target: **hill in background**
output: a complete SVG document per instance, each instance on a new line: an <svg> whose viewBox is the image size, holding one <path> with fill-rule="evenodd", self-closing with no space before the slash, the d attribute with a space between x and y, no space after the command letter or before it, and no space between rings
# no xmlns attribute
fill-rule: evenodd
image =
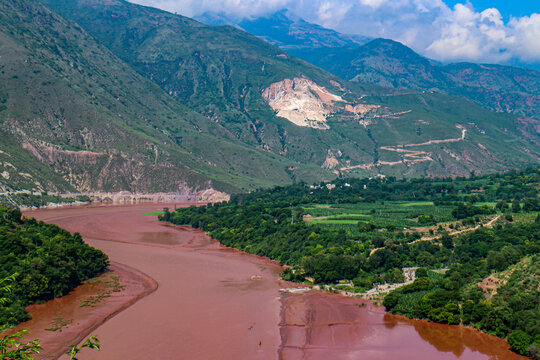
<svg viewBox="0 0 540 360"><path fill-rule="evenodd" d="M346 35L305 21L286 10L266 16L252 19L231 19L222 14L206 13L196 19L211 25L233 24L286 50L291 54L320 67L346 80L380 85L386 87L440 92L464 97L490 110L515 114L520 117L519 121L523 126L524 135L537 138L540 131L540 72L536 70L507 66L488 64L460 63L443 65L436 61L423 57L401 43L387 39L371 39L355 35Z"/></svg>
<svg viewBox="0 0 540 360"><path fill-rule="evenodd" d="M335 177L385 174L401 177L452 175L499 171L538 163L539 149L534 137L526 137L512 115L493 113L459 97L436 93L389 88L358 82L349 82L290 55L279 48L232 26L211 27L178 15L117 0L41 1L60 16L33 0L1 1L0 35L3 55L0 62L3 87L0 96L0 130L4 135L0 144L0 183L3 192L24 191L131 191L141 193L166 192L193 193L207 188L231 193L299 181L314 182Z"/></svg>

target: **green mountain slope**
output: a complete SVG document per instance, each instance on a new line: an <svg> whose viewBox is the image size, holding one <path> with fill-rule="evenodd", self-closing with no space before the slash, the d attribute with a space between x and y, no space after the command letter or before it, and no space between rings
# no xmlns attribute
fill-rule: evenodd
<svg viewBox="0 0 540 360"><path fill-rule="evenodd" d="M448 76L436 66L434 62L419 55L409 48L395 41L383 39L376 39L364 45L356 48L347 47L335 48L321 47L316 49L292 51L293 54L299 56L332 72L345 79L364 82L375 83L383 86L397 88L407 88L417 90L424 90L434 88L439 84L448 82Z"/></svg>
<svg viewBox="0 0 540 360"><path fill-rule="evenodd" d="M274 118L274 113L261 96L262 89L283 79L304 76L324 86L329 86L329 81L339 79L298 59L292 58L280 49L232 26L210 27L188 18L122 1L96 1L92 0L62 1L42 1L47 5L64 16L74 20L140 73L157 84L174 98L216 122L225 126L242 141L252 146L262 146L278 154L282 147L277 139L282 131L274 124L267 123ZM256 124L260 120L265 124ZM265 125L264 131L259 129Z"/></svg>
<svg viewBox="0 0 540 360"><path fill-rule="evenodd" d="M494 111L512 113L520 116L524 134L528 136L539 133L540 87L540 72L508 66L462 63L443 66L434 61L421 56L399 42L385 39L376 39L372 41L368 38L356 35L346 35L308 22L286 10L258 18L233 19L223 14L206 13L197 18L202 22L211 25L231 24L239 27L287 51L291 54L318 66L344 79L380 85L390 87L437 91L462 96Z"/></svg>
<svg viewBox="0 0 540 360"><path fill-rule="evenodd" d="M441 92L465 97L491 110L515 114L523 118L522 122L538 126L538 122L533 120L540 120L540 71L497 65L463 63L441 66L435 62L419 55L409 48L398 42L384 39L376 39L358 48L317 48L292 50L292 54L323 68L345 79L376 84L389 87ZM538 133L537 129L531 133Z"/></svg>
<svg viewBox="0 0 540 360"><path fill-rule="evenodd" d="M181 105L153 83L143 78L90 36L76 24L68 22L36 2L27 0L1 0L0 5L0 75L2 86L0 93L0 130L3 134L0 143L0 184L2 191L15 190L51 191L82 190L156 192L182 190L188 192L212 187L227 192L289 182L296 173L288 168L295 168L298 174L308 179L324 176L325 170L316 167L305 166L238 142L230 131Z"/></svg>
<svg viewBox="0 0 540 360"><path fill-rule="evenodd" d="M224 128L248 146L261 148L300 163L322 166L345 176L384 173L398 176L467 175L471 172L495 171L538 163L538 147L534 140L523 136L513 117L484 110L466 100L445 95L387 89L361 83L348 83L318 68L292 57L278 48L231 26L210 27L181 16L119 0L42 0L49 6L63 15L74 20L142 75L151 80L176 99Z"/></svg>
<svg viewBox="0 0 540 360"><path fill-rule="evenodd" d="M531 139L524 138L510 116L491 113L461 99L438 94L413 93L370 85L349 83L285 53L278 48L233 27L209 27L187 18L121 1L86 0L45 2L63 15L81 23L84 28L57 15L33 0L0 0L0 76L2 83L0 94L0 192L27 191L132 191L141 193L171 191L190 193L209 188L227 192L235 192L299 181L316 181L340 175L347 176L384 174L400 176L467 175L471 172L495 171L538 163L538 148Z"/></svg>

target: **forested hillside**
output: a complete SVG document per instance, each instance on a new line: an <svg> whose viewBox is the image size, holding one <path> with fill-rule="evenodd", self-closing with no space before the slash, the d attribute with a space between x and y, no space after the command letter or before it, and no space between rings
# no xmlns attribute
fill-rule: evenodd
<svg viewBox="0 0 540 360"><path fill-rule="evenodd" d="M0 275L3 285L10 285L12 289L11 293L1 295L7 297L7 302L0 304L0 331L13 326L24 320L29 320L25 309L27 305L48 300L65 295L84 281L104 271L108 265L108 259L105 254L85 244L79 234L71 234L55 225L49 225L31 218L24 218L19 210L0 207Z"/></svg>

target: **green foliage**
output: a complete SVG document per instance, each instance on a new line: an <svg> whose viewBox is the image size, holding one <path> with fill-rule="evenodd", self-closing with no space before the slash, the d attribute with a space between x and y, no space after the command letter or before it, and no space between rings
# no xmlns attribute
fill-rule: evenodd
<svg viewBox="0 0 540 360"><path fill-rule="evenodd" d="M202 229L225 245L272 258L296 267L294 272L287 269L283 275L287 280L300 281L306 276L312 276L316 282L329 283L344 279L352 279L356 291L363 291L380 282L400 282L404 280L402 267L421 266L414 282L390 293L385 301L388 311L447 324L465 324L504 338L513 330L522 330L531 336L539 331L538 293L540 238L540 222L535 221L536 213L522 211L513 223L501 222L493 228L481 227L453 237L443 231L441 241L443 246L427 241L415 241L419 234L383 231L360 232L354 224L348 229L329 223L300 221L304 214L320 217L326 215L334 220L366 219L365 224L376 215L378 223L384 213L409 208L407 214L413 218L416 206L431 207L430 214L450 217L452 207L463 208L467 211L495 211L487 206L503 200L532 198L538 195L539 173L535 168L526 171L449 181L442 179L422 179L398 181L392 178L380 179L358 179L336 180L331 191L323 184L312 186L301 184L233 196L231 201L197 207L183 208L159 216L176 224L186 224ZM508 271L507 283L499 288L497 294L487 300L477 284L491 274L500 271ZM480 201L473 205L462 203L472 193L477 193ZM447 269L439 272L427 271L426 267Z"/></svg>
<svg viewBox="0 0 540 360"><path fill-rule="evenodd" d="M92 248L85 244L79 234L72 235L68 232L54 225L49 225L31 218L22 218L19 210L0 207L0 278L10 277L9 287L11 291L5 295L5 300L0 309L0 328L12 327L21 321L29 319L24 306L37 302L41 302L65 295L71 290L86 280L105 270L108 264L107 256L100 251Z"/></svg>
<svg viewBox="0 0 540 360"><path fill-rule="evenodd" d="M433 215L420 215L418 218L418 223L421 225L433 224L435 221Z"/></svg>
<svg viewBox="0 0 540 360"><path fill-rule="evenodd" d="M91 335L79 348L75 345L70 345L70 348L66 355L68 355L70 360L77 360L77 355L85 348L94 349L99 351L100 349L99 339L94 335Z"/></svg>
<svg viewBox="0 0 540 360"><path fill-rule="evenodd" d="M514 350L520 354L524 355L528 355L527 350L531 343L532 343L531 338L528 334L523 331L519 330L515 330L509 335L507 339L510 346Z"/></svg>
<svg viewBox="0 0 540 360"><path fill-rule="evenodd" d="M417 278L428 277L428 274L427 269L423 268L417 268L415 272L415 277Z"/></svg>
<svg viewBox="0 0 540 360"><path fill-rule="evenodd" d="M463 219L471 217L478 215L492 214L496 211L484 205L481 207L473 205L469 203L465 204L459 203L457 207L452 210L452 215L457 219Z"/></svg>
<svg viewBox="0 0 540 360"><path fill-rule="evenodd" d="M151 124L170 135L166 144L179 143L194 170L203 175L210 174L212 179L222 181L237 189L252 189L258 186L269 186L302 180L331 178L332 173L320 167L330 152L339 153L338 166L375 164L378 160L397 161L400 155L383 147L460 137L461 131L455 125L465 126L468 132L463 142L421 145L422 150L433 154L439 161L411 162L401 165L354 169L344 172L353 176L375 175L380 172L394 176L470 175L470 170L448 154L449 150L457 154L467 154L476 172L486 172L537 163L538 149L516 129L513 117L503 114L495 114L461 98L430 92L421 93L386 89L376 86L346 82L316 67L298 59L254 36L230 26L210 27L182 16L124 1L42 0L45 4L65 17L75 21L128 65L171 97L203 116L187 123L175 117L177 121L157 120ZM401 115L384 117L384 121L372 121L368 128L359 125L344 108L344 104L336 103L334 111L327 119L328 130L300 127L278 116L261 94L272 83L303 76L356 105L361 97L361 103L382 105L377 113ZM219 146L224 139L240 146L233 149ZM485 150L498 158L497 162L485 160ZM419 129L418 118L430 124ZM150 120L157 118L150 112L144 112ZM199 134L192 132L193 124L198 125ZM176 147L166 147L169 153ZM175 115L166 111L165 117ZM248 156L245 149L253 150ZM147 148L146 154L153 155Z"/></svg>
<svg viewBox="0 0 540 360"><path fill-rule="evenodd" d="M516 200L512 201L512 208L511 206L512 212L516 213L521 211L521 205L519 201L520 200Z"/></svg>
<svg viewBox="0 0 540 360"><path fill-rule="evenodd" d="M365 222L361 221L358 222L358 230L361 232L368 232L373 230L377 228L377 226L375 222L371 220L369 222Z"/></svg>
<svg viewBox="0 0 540 360"><path fill-rule="evenodd" d="M384 278L386 282L391 284L394 283L400 283L405 282L406 279L404 274L402 270L397 268L392 268L385 274Z"/></svg>
<svg viewBox="0 0 540 360"><path fill-rule="evenodd" d="M301 269L297 269L294 271L290 268L286 268L282 274L281 272L281 277L283 280L295 282L304 282L306 276L305 272Z"/></svg>
<svg viewBox="0 0 540 360"><path fill-rule="evenodd" d="M23 337L29 332L26 330L21 330L11 335L7 335L3 336L0 340L0 359L7 360L30 360L34 359L33 355L38 354L41 349L40 342L39 340L35 340L24 343L22 341Z"/></svg>
<svg viewBox="0 0 540 360"><path fill-rule="evenodd" d="M374 284L382 280L379 277L374 274L370 273L366 273L365 271L361 270L356 277L352 280L355 287L359 287L366 290L372 288Z"/></svg>

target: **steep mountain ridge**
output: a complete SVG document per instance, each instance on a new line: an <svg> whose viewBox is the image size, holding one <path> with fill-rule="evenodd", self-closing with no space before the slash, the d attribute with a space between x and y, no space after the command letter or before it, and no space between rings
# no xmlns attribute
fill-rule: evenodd
<svg viewBox="0 0 540 360"><path fill-rule="evenodd" d="M210 27L178 15L121 1L85 0L42 0L48 6L79 23L91 34L145 77L153 81L178 101L195 110L223 128L247 146L259 148L302 164L316 165L321 171L331 153L336 160L335 173L340 174L340 168L362 165L361 175L382 173L399 176L466 175L471 171L480 172L538 163L538 149L515 128L514 118L485 111L464 100L443 95L392 89L359 83L349 83L289 55L282 50L231 26ZM276 116L281 111L273 108L263 93L274 84L290 81L294 84L295 79L305 79L315 85L304 89L295 89L295 100L321 98L311 90L321 87L344 101L333 102L331 111L324 115L326 121L323 127L298 126L289 120ZM467 127L469 136L462 142L422 150L432 154L430 163L410 163L396 151L378 150L382 146L397 146L458 137L460 132L455 125ZM361 110L380 106L380 113ZM514 141L515 147L502 146L505 141ZM300 170L295 167L293 176L299 180ZM313 106L312 100L305 102L306 106ZM355 175L359 172L347 172L343 175ZM461 163L461 158L470 160Z"/></svg>
<svg viewBox="0 0 540 360"><path fill-rule="evenodd" d="M524 124L525 135L537 134L538 122L540 118L540 71L509 66L483 64L463 63L444 65L422 56L400 43L387 39L371 39L355 35L345 35L333 30L324 28L306 21L286 10L275 13L257 18L234 19L222 14L206 14L200 17L201 21L211 24L233 24L286 50L292 55L318 66L344 79L396 88L405 88L424 91L437 91L464 97L494 111L512 113L521 117L520 122Z"/></svg>
<svg viewBox="0 0 540 360"><path fill-rule="evenodd" d="M228 130L188 109L171 98L155 85L142 77L92 38L76 24L68 22L36 2L27 0L1 0L0 5L1 88L0 129L3 135L0 144L1 175L0 183L4 191L30 190L35 191L118 191L127 190L141 193L164 191L191 192L212 187L227 192L291 182L290 167L296 167L302 173L302 165L247 146L237 142ZM315 169L315 176L324 176L324 171ZM239 160L235 153L245 153L244 159Z"/></svg>
<svg viewBox="0 0 540 360"><path fill-rule="evenodd" d="M0 132L5 135L0 143L0 192L35 191L82 191L86 193L129 191L141 194L159 192L194 193L209 188L229 193L299 181L313 182L334 177L383 174L399 176L467 175L471 172L496 171L538 163L538 148L516 128L512 117L487 111L457 97L346 82L234 27L209 27L184 17L118 0L42 1L72 20L65 20L33 0L0 0L1 76L3 86L0 92ZM306 114L312 105L320 106L303 119L310 125L313 116L324 116L324 126L298 126L280 111L292 104L288 111ZM461 135L466 128L466 135L461 141L449 142ZM272 102L279 98L287 100L279 104Z"/></svg>
<svg viewBox="0 0 540 360"><path fill-rule="evenodd" d="M259 37L270 43L288 51L294 49L321 47L357 47L371 40L366 37L358 35L348 35L308 22L285 9L273 13L262 17L252 18L235 19L222 13L206 12L203 14L195 17L195 19L203 23L211 26L232 25L239 27L249 33Z"/></svg>
<svg viewBox="0 0 540 360"><path fill-rule="evenodd" d="M499 65L464 63L442 65L421 56L399 42L385 39L376 39L358 48L315 48L307 50L292 50L292 54L348 80L396 88L406 88L415 90L441 92L464 97L494 111L511 113L527 119L532 118L540 121L540 71Z"/></svg>
<svg viewBox="0 0 540 360"><path fill-rule="evenodd" d="M374 83L382 86L394 88L406 88L416 90L423 90L436 89L439 84L444 84L450 81L447 74L440 70L433 61L419 55L409 48L397 42L386 39L376 39L364 45L356 48L314 48L310 50L304 50L292 51L293 55L303 57L306 61L318 64L327 70L345 79L356 81Z"/></svg>

